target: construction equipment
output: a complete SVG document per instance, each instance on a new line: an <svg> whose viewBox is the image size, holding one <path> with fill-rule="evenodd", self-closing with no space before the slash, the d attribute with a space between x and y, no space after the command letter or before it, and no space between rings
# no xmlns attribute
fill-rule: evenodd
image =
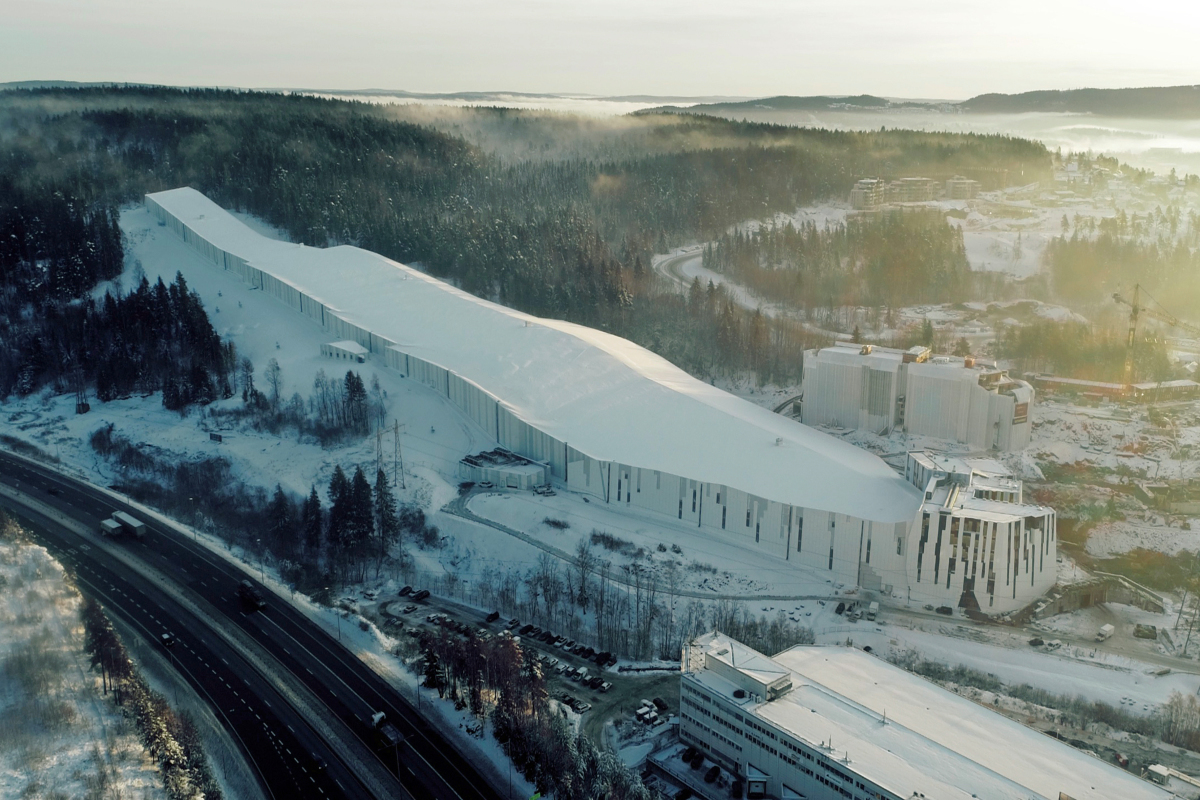
<svg viewBox="0 0 1200 800"><path fill-rule="evenodd" d="M1116 302L1131 307L1130 320L1127 342L1127 351L1124 369L1124 382L1127 387L1133 384L1133 353L1136 336L1136 329L1139 317L1141 313L1174 327L1200 337L1200 326L1186 323L1167 313L1141 304L1140 299L1141 292L1140 285L1136 283L1132 301L1125 299L1118 292L1111 295Z"/></svg>

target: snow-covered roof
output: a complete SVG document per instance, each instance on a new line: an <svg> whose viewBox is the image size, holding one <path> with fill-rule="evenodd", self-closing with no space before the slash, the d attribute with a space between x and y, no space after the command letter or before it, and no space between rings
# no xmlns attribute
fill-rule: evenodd
<svg viewBox="0 0 1200 800"><path fill-rule="evenodd" d="M618 336L564 321L536 317L484 300L404 265L357 247L312 248L263 237L191 187L149 195L157 204L204 239L317 300L344 320L392 341L403 351L449 370L493 396L521 420L592 457L736 488L774 501L888 523L911 521L920 505L919 493L876 456L695 379L664 359Z"/></svg>
<svg viewBox="0 0 1200 800"><path fill-rule="evenodd" d="M1033 797L1055 800L1062 793L1076 800L1168 800L1170 792L935 685L860 650L841 646L797 646L770 659L791 671L793 690L771 701L742 705L743 711L752 714L814 747L867 779L904 797L917 791L927 797L950 800L984 797L1000 800L1028 800ZM719 688L723 679L710 673L703 684L710 689ZM706 637L705 647L724 646L725 635Z"/></svg>
<svg viewBox="0 0 1200 800"><path fill-rule="evenodd" d="M351 353L361 355L365 355L369 354L369 350L353 340L342 340L327 344L331 348L336 348Z"/></svg>

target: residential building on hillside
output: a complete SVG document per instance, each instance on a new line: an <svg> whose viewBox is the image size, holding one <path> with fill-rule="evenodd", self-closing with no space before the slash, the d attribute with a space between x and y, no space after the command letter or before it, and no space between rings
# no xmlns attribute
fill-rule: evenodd
<svg viewBox="0 0 1200 800"><path fill-rule="evenodd" d="M748 797L787 800L911 800L915 798L1014 800L1172 800L1171 792L955 694L858 649L839 646L797 646L770 658L716 631L694 639L684 647L681 666L680 738L744 781Z"/></svg>
<svg viewBox="0 0 1200 800"><path fill-rule="evenodd" d="M886 184L882 179L868 178L857 181L850 194L850 201L852 209L869 211L879 209L887 201L887 189Z"/></svg>
<svg viewBox="0 0 1200 800"><path fill-rule="evenodd" d="M961 176L954 176L946 181L945 186L945 195L947 199L956 200L960 200L973 199L977 197L980 190L980 182Z"/></svg>
<svg viewBox="0 0 1200 800"><path fill-rule="evenodd" d="M1027 382L1010 378L1007 372L990 363L968 357L933 356L927 348L897 349L840 342L830 347L806 352L804 362L802 416L803 423L868 430L884 436L898 430L912 435L923 435L971 445L974 449L1019 450L1028 445L1031 433L1030 418L1035 392Z"/></svg>
<svg viewBox="0 0 1200 800"><path fill-rule="evenodd" d="M928 202L936 199L940 188L939 184L932 179L921 177L909 177L899 179L890 183L888 187L888 201L895 203Z"/></svg>

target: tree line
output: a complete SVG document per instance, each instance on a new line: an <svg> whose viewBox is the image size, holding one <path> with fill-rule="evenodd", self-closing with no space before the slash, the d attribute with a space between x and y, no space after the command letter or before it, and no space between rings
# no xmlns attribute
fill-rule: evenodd
<svg viewBox="0 0 1200 800"><path fill-rule="evenodd" d="M146 750L162 771L167 797L171 800L220 800L223 796L218 782L212 771L195 725L187 713L175 713L163 696L151 690L100 605L92 598L85 598L81 614L84 627L84 647L90 658L90 668L100 672L104 694L112 692L114 703L133 719Z"/></svg>
<svg viewBox="0 0 1200 800"><path fill-rule="evenodd" d="M893 306L961 300L969 296L971 275L960 228L950 224L940 212L907 210L900 213L862 215L843 222L819 227L812 221L765 226L749 231L740 228L722 234L703 250L703 265L751 288L763 298L803 310L849 306Z"/></svg>

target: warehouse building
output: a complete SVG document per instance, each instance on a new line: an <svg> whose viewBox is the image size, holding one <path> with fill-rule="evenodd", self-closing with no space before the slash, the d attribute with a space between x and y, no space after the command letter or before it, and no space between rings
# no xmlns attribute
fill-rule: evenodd
<svg viewBox="0 0 1200 800"><path fill-rule="evenodd" d="M1028 445L1031 433L1030 415L1035 393L1028 383L1010 378L1005 370L970 357L932 356L928 348L916 347L905 350L842 342L823 349L805 352L802 413L803 423L866 430L885 436L897 430L912 435L924 435L966 444L975 449L1020 450Z"/></svg>
<svg viewBox="0 0 1200 800"><path fill-rule="evenodd" d="M195 190L178 189L146 196L146 207L213 266L230 272L324 327L335 338L358 343L372 358L443 395L505 450L546 468L547 478L603 503L639 509L826 575L830 584L853 585L888 552L907 554L922 503L922 491L872 454L703 383L653 353L613 335L563 321L539 318L483 300L399 263L354 247L314 248L263 238ZM890 563L878 590L905 597L907 570Z"/></svg>
<svg viewBox="0 0 1200 800"><path fill-rule="evenodd" d="M914 798L1016 800L1169 800L1174 795L1160 787L946 690L858 649L836 646L797 646L771 658L715 631L689 642L683 650L680 707L680 738L744 781L749 798L829 800L910 800Z"/></svg>

